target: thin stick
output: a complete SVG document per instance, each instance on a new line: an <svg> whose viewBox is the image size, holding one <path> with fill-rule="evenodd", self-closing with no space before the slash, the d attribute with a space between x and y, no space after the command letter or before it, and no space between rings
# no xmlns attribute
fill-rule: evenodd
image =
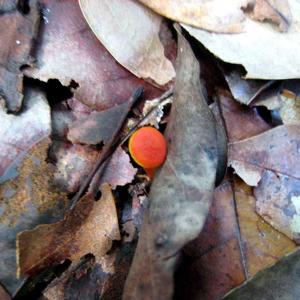
<svg viewBox="0 0 300 300"><path fill-rule="evenodd" d="M137 100L141 95L143 91L143 86L139 86L133 93L129 100L128 110L127 115L125 112L121 119L115 131L111 138L103 148L103 149L95 165L95 166L91 172L87 177L81 186L79 190L72 199L70 209L73 209L76 204L83 194L87 188L100 167L116 148L117 143L118 135L123 126L124 123L131 108L136 102Z"/></svg>

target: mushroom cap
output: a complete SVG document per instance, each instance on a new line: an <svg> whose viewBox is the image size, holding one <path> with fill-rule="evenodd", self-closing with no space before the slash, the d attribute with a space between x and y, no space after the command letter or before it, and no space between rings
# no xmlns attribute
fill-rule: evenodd
<svg viewBox="0 0 300 300"><path fill-rule="evenodd" d="M167 144L165 139L163 135L156 129L150 126L146 126L141 128L134 132L129 141L129 151L132 157L136 163L144 168L155 168L161 165L165 161L167 152Z"/></svg>

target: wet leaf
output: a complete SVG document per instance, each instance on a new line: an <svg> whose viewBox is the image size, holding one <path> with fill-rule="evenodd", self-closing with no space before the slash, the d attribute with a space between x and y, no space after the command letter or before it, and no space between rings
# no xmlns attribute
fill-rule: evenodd
<svg viewBox="0 0 300 300"><path fill-rule="evenodd" d="M50 140L46 138L35 145L27 152L23 159L19 161L12 173L15 175L9 180L1 184L0 189L0 206L1 210L0 229L0 260L1 264L0 271L0 280L11 293L14 294L22 282L24 278L16 279L16 236L21 231L34 228L37 224L53 222L59 220L63 215L68 205L68 200L65 194L60 191L53 183L53 166L46 162Z"/></svg>
<svg viewBox="0 0 300 300"><path fill-rule="evenodd" d="M300 266L300 251L298 250L293 253L285 257L273 266L259 273L253 278L245 283L240 287L234 290L225 297L226 300L241 299L245 300L258 299L276 299L297 300L300 296L299 278Z"/></svg>
<svg viewBox="0 0 300 300"><path fill-rule="evenodd" d="M102 43L119 63L138 77L155 81L158 85L165 85L175 77L175 72L171 62L164 56L164 49L159 39L159 34L162 18L135 1L131 0L95 1L97 0L80 0L80 5L83 13L92 30Z"/></svg>
<svg viewBox="0 0 300 300"><path fill-rule="evenodd" d="M178 48L177 71L174 100L166 135L168 142L168 155L166 161L155 177L151 187L149 199L149 207L145 214L138 244L129 275L126 282L123 299L171 299L173 292L173 271L180 251L183 246L198 235L202 228L212 199L218 161L217 136L215 120L206 103L199 78L199 66L193 53L187 42L179 32L178 38L179 44Z"/></svg>
<svg viewBox="0 0 300 300"><path fill-rule="evenodd" d="M140 85L144 85L145 89L145 97L150 99L161 94L160 90L145 82L137 78L117 63L105 48L101 44L94 35L85 21L80 10L79 5L72 0L63 1L53 0L43 0L44 12L42 38L41 43L37 44L36 54L37 64L35 68L28 68L24 71L27 76L37 78L43 81L50 79L57 78L64 86L76 86L72 79L80 86L74 90L74 95L76 99L94 109L101 110L109 108L117 104L121 104L128 99L135 88Z"/></svg>
<svg viewBox="0 0 300 300"><path fill-rule="evenodd" d="M6 108L10 111L18 112L21 107L23 98L23 77L20 68L26 64L31 64L30 52L33 47L33 43L38 30L40 16L39 14L38 1L33 0L28 1L29 9L28 13L22 13L22 7L17 8L17 1L0 1L0 21L1 25L0 32L1 47L0 58L0 102L3 98L6 104Z"/></svg>
<svg viewBox="0 0 300 300"><path fill-rule="evenodd" d="M265 24L248 19L245 22L244 31L238 34L218 34L209 32L184 25L184 28L193 36L197 39L211 52L224 61L235 64L242 64L247 71L246 78L259 79L282 79L299 78L300 72L300 58L297 54L300 49L300 29L299 25L300 7L299 2L295 0L290 0L289 5L293 20L287 32L285 33L279 32L268 26L270 24Z"/></svg>
<svg viewBox="0 0 300 300"><path fill-rule="evenodd" d="M274 263L284 255L295 249L295 244L283 234L278 232L258 215L255 210L255 199L251 190L240 180L234 179L234 185L227 179L215 190L214 199L205 225L200 235L193 241L185 247L184 252L183 266L179 269L176 281L178 299L192 299L215 300L220 299L233 288L245 281L246 279Z"/></svg>
<svg viewBox="0 0 300 300"><path fill-rule="evenodd" d="M100 258L111 248L113 240L120 240L120 235L117 214L114 199L108 184L102 185L102 197L96 203L89 193L81 199L73 209L65 217L62 221L49 225L47 224L41 225L30 231L24 231L18 235L17 244L18 270L18 274L33 274L45 267L69 259L73 261L77 261L86 254L91 253ZM30 253L26 249L31 249Z"/></svg>

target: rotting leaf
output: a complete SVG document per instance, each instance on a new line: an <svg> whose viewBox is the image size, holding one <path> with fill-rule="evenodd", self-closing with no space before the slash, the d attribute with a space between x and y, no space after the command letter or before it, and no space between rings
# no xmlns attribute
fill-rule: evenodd
<svg viewBox="0 0 300 300"><path fill-rule="evenodd" d="M297 300L300 298L299 276L300 270L300 251L299 249L280 260L278 263L267 269L259 273L253 278L242 285L225 296L224 300L237 300L244 299L242 300L263 299L274 299Z"/></svg>
<svg viewBox="0 0 300 300"><path fill-rule="evenodd" d="M255 275L259 271L273 264L284 255L294 250L296 246L294 242L289 239L283 234L278 232L258 215L255 210L255 199L251 190L247 185L240 180L234 177L234 185L230 180L226 180L215 190L214 199L205 225L202 231L198 237L184 248L184 257L182 265L179 269L176 280L177 288L176 293L177 299L192 299L215 300L221 299L230 290L243 282L251 276Z"/></svg>
<svg viewBox="0 0 300 300"><path fill-rule="evenodd" d="M37 66L33 68L27 68L24 71L27 76L46 81L52 78L57 78L63 85L69 86L73 79L79 85L74 92L74 97L79 101L89 106L94 109L103 110L112 107L117 104L121 104L129 98L133 89L140 85L144 85L146 98L150 99L162 94L160 90L138 78L133 75L117 63L105 48L101 44L90 29L81 12L77 1L69 0L62 1L54 0L42 1L44 8L44 12L42 36L42 41L37 46L36 54Z"/></svg>
<svg viewBox="0 0 300 300"><path fill-rule="evenodd" d="M281 174L298 179L300 178L300 171L299 148L300 142L299 138L300 134L300 127L297 125L282 125L258 135L241 141L235 142L229 144L229 165L233 167L238 175L250 186L256 186L260 180L264 170L268 170L276 173L277 174Z"/></svg>
<svg viewBox="0 0 300 300"><path fill-rule="evenodd" d="M299 199L300 192L299 173L299 133L300 129L299 125L282 125L264 133L239 142L231 143L229 149L229 163L243 180L249 184L255 186L254 192L257 199L256 206L257 213L279 231L282 232L292 239L299 243L300 231L299 218L300 220Z"/></svg>
<svg viewBox="0 0 300 300"><path fill-rule="evenodd" d="M162 18L136 1L130 0L104 0L100 1L94 0L79 0L80 6L85 17L91 28L102 43L118 62L134 74L139 77L152 80L162 86L166 84L175 77L175 72L171 62L164 56L164 49L159 39L159 34Z"/></svg>
<svg viewBox="0 0 300 300"><path fill-rule="evenodd" d="M144 220L138 244L129 275L126 282L123 299L171 299L173 292L173 273L179 253L183 246L198 235L202 228L212 199L216 176L218 160L224 153L218 153L216 123L203 95L202 87L199 77L199 66L189 44L178 31L178 45L177 72L174 99L169 122L167 127L168 155L166 161L155 177L151 187L149 199L149 208L145 213Z"/></svg>
<svg viewBox="0 0 300 300"><path fill-rule="evenodd" d="M59 220L64 214L68 205L68 200L65 194L60 191L55 185L53 181L53 166L46 162L50 140L46 138L33 146L19 162L14 170L15 176L0 185L0 206L2 214L0 220L0 261L1 265L0 270L0 280L10 292L11 294L15 293L24 278L16 279L16 236L20 231L31 229L39 224L53 222Z"/></svg>
<svg viewBox="0 0 300 300"><path fill-rule="evenodd" d="M89 114L77 119L69 128L68 132L67 137L72 143L76 143L94 145L102 143L100 142L106 143L110 139L114 132L117 126L122 115L127 114L130 103L127 101L120 105L115 106L107 110L99 112L94 111Z"/></svg>
<svg viewBox="0 0 300 300"><path fill-rule="evenodd" d="M0 56L0 101L3 100L6 102L6 108L10 111L16 112L21 108L23 97L23 77L20 68L26 64L30 64L30 52L33 47L33 42L36 36L38 29L40 17L38 5L38 1L32 0L27 4L31 6L28 14L22 14L17 8L17 1L0 1L0 21L1 25L0 32L1 47Z"/></svg>
<svg viewBox="0 0 300 300"><path fill-rule="evenodd" d="M102 195L100 201L94 201L93 197L89 194L85 195L65 217L62 221L48 225L49 224L40 225L34 229L29 231L24 231L18 235L17 242L18 274L26 274L31 275L45 267L59 262L66 259L77 261L86 254L91 253L95 255L96 259L106 254L111 247L113 240L120 240L120 235L116 208L110 186L107 184L103 184L101 189ZM30 253L26 249L31 249Z"/></svg>
<svg viewBox="0 0 300 300"><path fill-rule="evenodd" d="M199 41L211 52L224 61L235 64L242 64L247 71L246 78L251 79L284 79L299 78L300 74L300 58L297 54L300 50L300 29L299 25L300 17L300 3L296 0L289 0L289 4L292 17L292 22L289 29L286 33L279 32L270 27L269 24L254 21L248 18L245 22L244 31L238 34L218 34L184 25L183 26L187 31Z"/></svg>

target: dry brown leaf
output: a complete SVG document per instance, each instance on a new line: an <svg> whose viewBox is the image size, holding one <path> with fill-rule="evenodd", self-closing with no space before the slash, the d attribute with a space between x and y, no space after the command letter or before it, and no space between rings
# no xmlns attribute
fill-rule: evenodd
<svg viewBox="0 0 300 300"><path fill-rule="evenodd" d="M267 223L259 216L255 213L255 200L251 190L240 180L235 180L234 191L230 182L226 180L215 191L214 200L207 220L202 232L197 239L185 247L185 254L184 265L179 270L178 277L176 282L178 295L180 299L191 299L216 300L220 299L233 288L245 281L246 279L274 263L283 256L295 249L295 244L283 234L280 233Z"/></svg>
<svg viewBox="0 0 300 300"><path fill-rule="evenodd" d="M265 24L248 19L245 22L244 32L237 34L220 34L208 32L204 30L198 29L185 25L182 26L193 36L197 39L211 52L224 61L235 64L242 64L247 71L246 78L259 79L282 79L299 78L300 74L300 58L297 54L300 50L300 3L296 0L289 0L289 4L293 22L286 33L279 32L270 27L269 24Z"/></svg>
<svg viewBox="0 0 300 300"><path fill-rule="evenodd" d="M50 139L45 139L32 147L26 154L23 160L19 161L14 172L8 171L15 176L0 185L0 206L2 214L0 220L0 280L11 293L14 294L22 282L23 278L19 280L16 277L16 267L15 243L17 233L23 230L31 229L41 223L53 222L58 220L63 216L69 202L65 194L60 191L55 185L53 179L54 167L46 162L48 149L50 143Z"/></svg>
<svg viewBox="0 0 300 300"><path fill-rule="evenodd" d="M243 24L245 17L242 9L249 1L244 0L236 1L226 1L226 5L220 0L215 0L211 1L205 0L193 0L185 1L179 0L175 1L169 0L165 1L153 0L139 0L139 1L152 9L156 12L173 20L211 31L220 32L228 32L232 33L241 32L243 28Z"/></svg>
<svg viewBox="0 0 300 300"><path fill-rule="evenodd" d="M65 217L63 221L48 225L49 224L40 225L34 229L29 231L24 231L18 235L17 242L18 274L33 274L45 267L58 263L66 259L77 261L86 254L93 253L97 259L105 255L112 245L113 240L120 240L120 235L117 214L114 199L109 184L104 184L101 189L102 193L101 199L96 202L89 194L83 197L77 204Z"/></svg>
<svg viewBox="0 0 300 300"><path fill-rule="evenodd" d="M238 175L248 184L251 186L256 186L260 180L264 170L268 170L278 174L285 175L296 179L300 179L300 159L299 161L300 143L299 139L300 133L300 127L296 125L282 125L263 133L245 140L234 142L229 144L229 165L233 167Z"/></svg>
<svg viewBox="0 0 300 300"><path fill-rule="evenodd" d="M217 171L218 155L224 155L218 152L216 123L203 95L202 87L199 78L199 66L193 53L187 41L178 32L178 43L177 74L175 88L174 99L166 136L168 143L168 156L163 166L157 173L152 184L149 199L149 208L146 212L138 244L128 278L124 290L123 299L171 299L173 292L173 273L179 253L183 246L198 235L204 223L213 194Z"/></svg>
<svg viewBox="0 0 300 300"><path fill-rule="evenodd" d="M80 0L79 2L83 13L92 30L106 48L118 62L138 77L155 81L158 85L165 85L175 77L175 72L171 62L164 56L164 49L159 39L159 34L162 18L145 7L133 0L104 0L100 1L94 0Z"/></svg>
<svg viewBox="0 0 300 300"><path fill-rule="evenodd" d="M5 100L7 109L14 112L18 111L21 107L23 98L23 77L20 68L26 64L30 64L30 52L34 45L32 45L37 33L40 18L38 5L38 1L33 0L26 4L29 6L29 12L25 13L22 13L21 5L15 1L0 1L0 38L1 42L0 61L0 101Z"/></svg>
<svg viewBox="0 0 300 300"><path fill-rule="evenodd" d="M255 3L250 15L254 20L263 21L268 21L274 24L276 24L281 32L286 32L288 29L291 22L291 13L289 7L288 0L255 0Z"/></svg>
<svg viewBox="0 0 300 300"><path fill-rule="evenodd" d="M69 86L73 79L80 86L73 92L76 99L94 109L102 110L124 102L130 97L132 92L137 86L144 85L145 89L145 97L150 99L159 95L161 91L149 84L137 78L117 63L105 48L101 44L90 29L81 12L77 1L69 0L64 1L54 0L43 0L44 12L42 38L41 43L37 45L36 53L37 65L35 68L28 68L24 71L27 76L37 78L43 81L55 78L59 80L63 85Z"/></svg>

